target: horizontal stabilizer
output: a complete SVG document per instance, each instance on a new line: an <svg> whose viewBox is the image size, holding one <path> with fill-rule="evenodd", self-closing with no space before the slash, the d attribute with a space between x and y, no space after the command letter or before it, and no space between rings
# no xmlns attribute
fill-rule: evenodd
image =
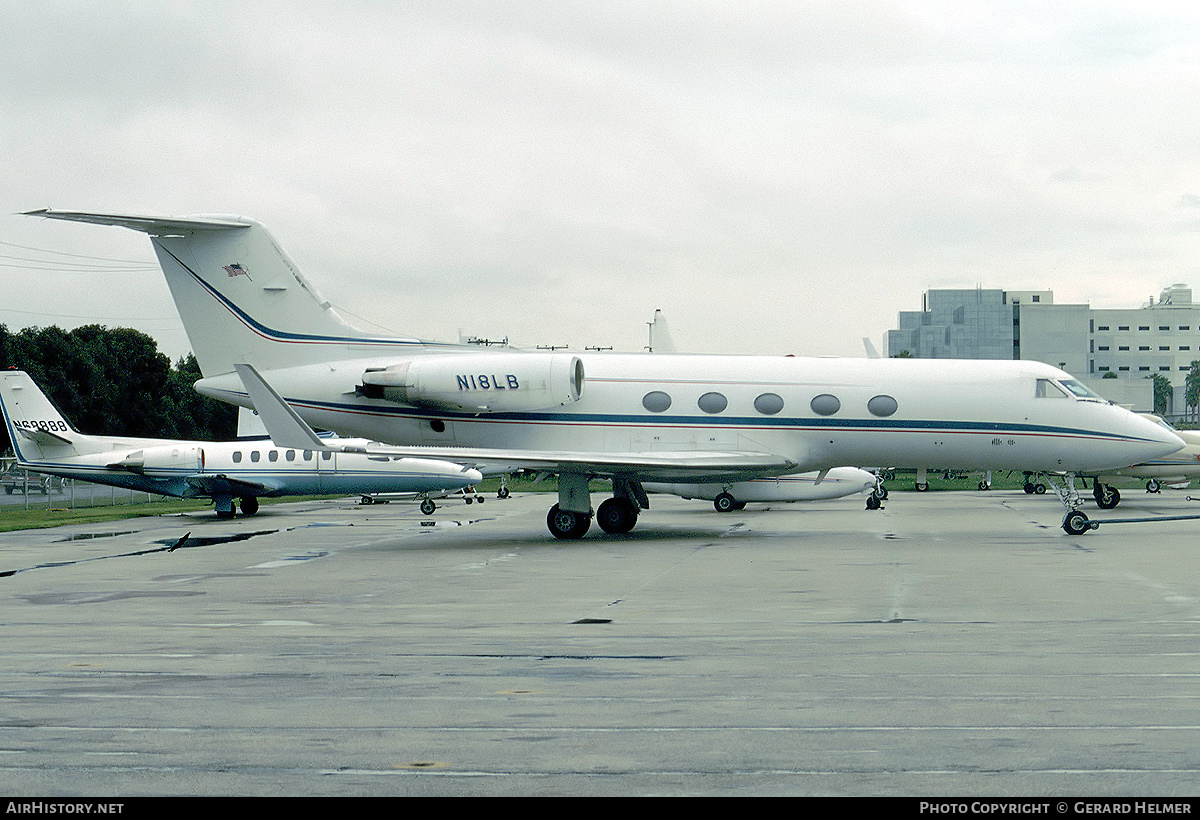
<svg viewBox="0 0 1200 820"><path fill-rule="evenodd" d="M123 227L156 236L208 230L242 229L250 227L250 223L234 217L164 217L110 214L42 209L23 214L61 220Z"/></svg>
<svg viewBox="0 0 1200 820"><path fill-rule="evenodd" d="M24 437L44 446L53 446L67 444L72 444L71 440L51 431L39 428L31 429L17 426L13 428Z"/></svg>

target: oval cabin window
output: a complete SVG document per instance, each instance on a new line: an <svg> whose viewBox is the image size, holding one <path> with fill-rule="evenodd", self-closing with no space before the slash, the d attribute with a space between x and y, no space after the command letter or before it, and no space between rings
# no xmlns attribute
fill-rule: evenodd
<svg viewBox="0 0 1200 820"><path fill-rule="evenodd" d="M813 398L810 404L811 408L816 415L826 416L830 416L837 413L840 409L840 400L835 396L828 394L822 394Z"/></svg>
<svg viewBox="0 0 1200 820"><path fill-rule="evenodd" d="M658 413L666 411L671 405L671 397L663 391L652 391L644 396L642 402L645 409L651 412Z"/></svg>
<svg viewBox="0 0 1200 820"><path fill-rule="evenodd" d="M757 411L766 415L772 415L780 413L784 406L784 402L782 398L776 394L770 393L766 393L757 397L754 402L754 406Z"/></svg>
<svg viewBox="0 0 1200 820"><path fill-rule="evenodd" d="M874 415L880 417L885 417L893 415L898 409L897 401L892 397L885 395L879 395L870 399L867 406L869 411Z"/></svg>

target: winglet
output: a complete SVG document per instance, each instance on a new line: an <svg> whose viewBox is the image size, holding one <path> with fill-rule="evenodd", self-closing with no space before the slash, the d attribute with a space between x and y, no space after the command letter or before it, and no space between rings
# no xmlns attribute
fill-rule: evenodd
<svg viewBox="0 0 1200 820"><path fill-rule="evenodd" d="M275 445L280 447L313 450L329 449L328 444L320 439L308 424L285 402L250 364L234 364L235 368L244 385L255 408Z"/></svg>

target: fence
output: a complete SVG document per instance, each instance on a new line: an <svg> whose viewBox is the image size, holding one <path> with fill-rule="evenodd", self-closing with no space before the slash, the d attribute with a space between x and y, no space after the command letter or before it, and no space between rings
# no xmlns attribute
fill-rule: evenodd
<svg viewBox="0 0 1200 820"><path fill-rule="evenodd" d="M24 509L43 507L48 509L68 507L72 509L102 506L123 506L148 503L163 500L166 496L96 484L88 482L43 475L22 470L12 465L15 459L5 458L0 460L0 484L5 492L0 498L0 511L9 506L23 505Z"/></svg>

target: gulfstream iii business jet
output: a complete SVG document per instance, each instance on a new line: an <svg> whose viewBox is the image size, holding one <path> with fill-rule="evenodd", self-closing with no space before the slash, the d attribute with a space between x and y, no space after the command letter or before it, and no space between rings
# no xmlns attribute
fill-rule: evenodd
<svg viewBox="0 0 1200 820"><path fill-rule="evenodd" d="M614 492L595 513L603 530L628 532L649 503L642 483L725 483L847 465L940 465L948 469L1017 470L1074 474L1143 462L1181 448L1178 436L1096 396L1062 370L1029 361L838 359L763 356L526 352L376 335L349 324L326 302L259 223L237 215L167 218L43 210L30 215L130 228L149 234L204 375L195 387L202 393L244 407L253 403L233 365L248 362L308 425L410 448L436 448L442 458L533 467L558 475L558 501L546 519L555 537L578 538L588 530L593 514L588 479L611 478ZM1064 500L1077 506L1078 492Z"/></svg>
<svg viewBox="0 0 1200 820"><path fill-rule="evenodd" d="M342 493L354 495L376 492L426 493L458 489L478 483L482 474L461 464L427 459L378 457L330 452L324 445L318 450L276 448L269 441L207 442L82 435L72 428L26 372L0 370L0 409L21 469L180 498L213 498L218 517L233 517L238 501L245 516L257 513L260 497Z"/></svg>

